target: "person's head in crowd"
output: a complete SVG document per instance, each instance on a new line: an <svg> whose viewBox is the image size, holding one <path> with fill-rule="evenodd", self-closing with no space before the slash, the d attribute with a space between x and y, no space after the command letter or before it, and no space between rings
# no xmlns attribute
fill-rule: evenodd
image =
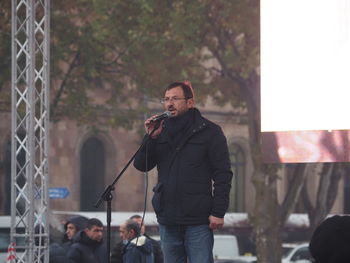
<svg viewBox="0 0 350 263"><path fill-rule="evenodd" d="M141 229L140 230L141 235L143 235L145 232L145 226L142 221L142 217L141 216L136 214L136 215L131 216L130 219L136 222L140 225Z"/></svg>
<svg viewBox="0 0 350 263"><path fill-rule="evenodd" d="M310 252L316 263L350 263L350 216L341 216L337 215L328 218L321 223L315 230L313 234L309 244L309 248Z"/></svg>
<svg viewBox="0 0 350 263"><path fill-rule="evenodd" d="M84 230L86 227L88 219L86 217L80 216L76 216L71 218L65 223L64 227L65 231L65 239L70 240L75 236L75 234L81 230Z"/></svg>
<svg viewBox="0 0 350 263"><path fill-rule="evenodd" d="M128 220L120 226L120 231L119 229L120 237L124 242L125 240L129 241L138 236L141 234L141 230L140 225L139 223L131 219Z"/></svg>
<svg viewBox="0 0 350 263"><path fill-rule="evenodd" d="M174 82L167 86L165 90L163 99L161 101L164 105L165 110L171 112L172 117L178 117L186 113L189 109L194 108L194 97L193 90L189 82Z"/></svg>
<svg viewBox="0 0 350 263"><path fill-rule="evenodd" d="M88 237L92 240L99 242L101 242L103 237L103 225L101 221L99 219L95 218L88 219L86 227L84 231Z"/></svg>

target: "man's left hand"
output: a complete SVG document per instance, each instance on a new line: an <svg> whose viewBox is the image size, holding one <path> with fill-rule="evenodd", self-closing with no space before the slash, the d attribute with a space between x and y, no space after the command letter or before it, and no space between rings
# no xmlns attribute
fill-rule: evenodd
<svg viewBox="0 0 350 263"><path fill-rule="evenodd" d="M218 229L222 227L223 227L224 223L224 218L220 218L210 215L209 218L209 228L213 230Z"/></svg>

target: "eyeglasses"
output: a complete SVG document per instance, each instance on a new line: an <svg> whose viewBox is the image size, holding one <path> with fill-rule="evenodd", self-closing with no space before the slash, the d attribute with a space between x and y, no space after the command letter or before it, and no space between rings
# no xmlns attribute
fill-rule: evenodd
<svg viewBox="0 0 350 263"><path fill-rule="evenodd" d="M162 98L161 97L160 102L163 104L171 102L176 102L182 100L187 100L188 98L171 97L172 98L167 97L166 98Z"/></svg>

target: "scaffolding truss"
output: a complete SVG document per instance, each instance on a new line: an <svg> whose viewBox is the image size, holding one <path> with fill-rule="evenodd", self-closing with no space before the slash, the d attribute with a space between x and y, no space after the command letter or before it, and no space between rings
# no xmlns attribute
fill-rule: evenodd
<svg viewBox="0 0 350 263"><path fill-rule="evenodd" d="M15 243L17 262L25 262L29 263L40 262L49 262L49 251L48 186L48 146L49 124L49 21L50 0L12 0L12 108L11 171L11 242Z"/></svg>

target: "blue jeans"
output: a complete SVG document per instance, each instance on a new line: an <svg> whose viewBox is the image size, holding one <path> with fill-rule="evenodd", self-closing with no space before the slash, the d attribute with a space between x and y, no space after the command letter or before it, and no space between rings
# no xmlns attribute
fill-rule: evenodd
<svg viewBox="0 0 350 263"><path fill-rule="evenodd" d="M162 249L164 254L164 263L187 263L187 258L189 263L213 263L213 252L212 252L214 240L212 231L208 225L195 225L191 226L175 225L176 226L159 225Z"/></svg>

